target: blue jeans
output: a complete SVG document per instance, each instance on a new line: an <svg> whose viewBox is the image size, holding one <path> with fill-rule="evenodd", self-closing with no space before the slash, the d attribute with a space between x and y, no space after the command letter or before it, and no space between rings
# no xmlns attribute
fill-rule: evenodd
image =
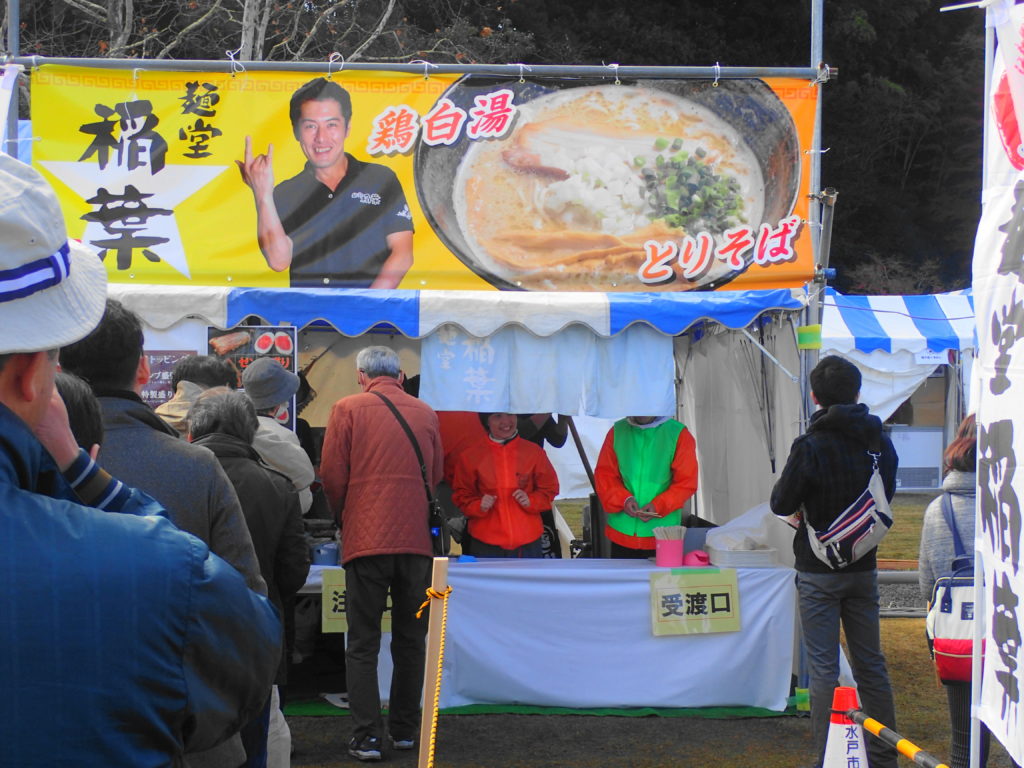
<svg viewBox="0 0 1024 768"><path fill-rule="evenodd" d="M891 729L896 729L893 697L885 659L880 647L879 606L876 570L866 572L825 574L797 572L800 615L808 661L812 736L818 767L822 765L828 732L834 688L838 685L840 622L844 631L862 710L868 715ZM898 768L896 751L865 731L865 740L871 768Z"/></svg>

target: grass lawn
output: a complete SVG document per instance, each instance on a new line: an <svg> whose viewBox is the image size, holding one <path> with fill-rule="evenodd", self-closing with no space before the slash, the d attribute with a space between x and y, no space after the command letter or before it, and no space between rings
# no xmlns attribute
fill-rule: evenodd
<svg viewBox="0 0 1024 768"><path fill-rule="evenodd" d="M879 547L878 559L911 560L916 561L911 569L916 569L924 511L929 503L939 494L935 493L898 493L891 504L894 515L894 525Z"/></svg>
<svg viewBox="0 0 1024 768"><path fill-rule="evenodd" d="M887 657L896 701L897 729L902 735L922 748L941 757L948 757L949 728L945 694L934 673L934 667L927 650L923 619L893 619L882 621L882 645ZM898 493L891 503L896 523L879 548L878 559L909 562L888 564L894 568L916 569L924 510L937 493ZM582 513L587 499L558 500L557 506L577 537L582 534ZM762 764L765 768L790 768L794 755L787 753L775 756L765 755ZM1010 765L1005 751L994 742L989 768ZM909 760L901 759L901 766L913 765Z"/></svg>
<svg viewBox="0 0 1024 768"><path fill-rule="evenodd" d="M899 565L912 571L916 568L924 510L937 493L898 493L891 504L895 519L895 524L880 546L878 554L879 559L892 560L915 561ZM577 538L582 537L582 515L584 506L588 503L588 499L560 499L556 503L559 510Z"/></svg>

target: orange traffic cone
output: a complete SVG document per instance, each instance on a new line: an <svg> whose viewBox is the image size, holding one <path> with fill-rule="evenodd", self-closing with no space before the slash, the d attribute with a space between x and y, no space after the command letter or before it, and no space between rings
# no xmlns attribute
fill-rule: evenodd
<svg viewBox="0 0 1024 768"><path fill-rule="evenodd" d="M822 768L846 768L857 764L866 767L868 763L862 727L849 718L846 714L849 710L859 708L856 689L851 687L835 687L830 723Z"/></svg>

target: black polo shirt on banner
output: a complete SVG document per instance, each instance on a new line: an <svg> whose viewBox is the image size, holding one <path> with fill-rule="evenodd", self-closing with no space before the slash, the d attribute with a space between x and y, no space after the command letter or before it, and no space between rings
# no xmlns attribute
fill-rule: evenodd
<svg viewBox="0 0 1024 768"><path fill-rule="evenodd" d="M390 253L386 238L389 234L413 230L411 215L403 190L393 171L382 165L363 162L347 154L349 170L334 191L317 180L309 164L296 176L277 185L274 190L274 201L285 232L293 241L293 253L290 274L290 286L314 287L368 287L377 276Z"/></svg>

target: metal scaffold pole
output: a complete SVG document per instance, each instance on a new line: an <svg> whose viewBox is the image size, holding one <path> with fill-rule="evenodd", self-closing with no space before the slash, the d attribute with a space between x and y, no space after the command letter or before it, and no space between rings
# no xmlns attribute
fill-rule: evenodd
<svg viewBox="0 0 1024 768"><path fill-rule="evenodd" d="M15 60L20 54L20 0L7 0L8 38L7 52L10 59ZM17 157L18 151L18 131L19 107L18 90L16 85L12 92L10 109L8 113L6 152L13 157Z"/></svg>

